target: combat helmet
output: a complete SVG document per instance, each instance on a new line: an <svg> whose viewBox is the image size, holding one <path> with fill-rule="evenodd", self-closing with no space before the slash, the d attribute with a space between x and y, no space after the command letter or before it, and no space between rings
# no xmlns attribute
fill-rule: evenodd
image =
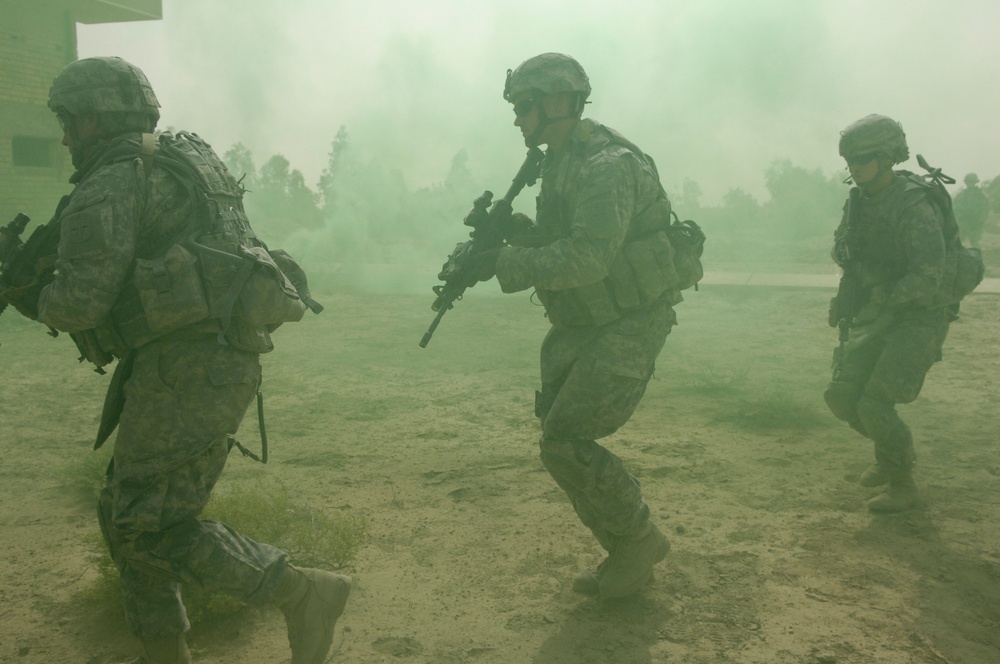
<svg viewBox="0 0 1000 664"><path fill-rule="evenodd" d="M73 115L112 113L140 114L151 119L154 126L159 117L159 103L145 74L137 67L118 57L92 57L70 63L56 76L50 89L48 106L57 113L63 110Z"/></svg>
<svg viewBox="0 0 1000 664"><path fill-rule="evenodd" d="M979 182L979 177L974 173L968 173L964 178L964 183L969 187L976 186Z"/></svg>
<svg viewBox="0 0 1000 664"><path fill-rule="evenodd" d="M895 164L908 160L909 152L904 131L899 123L884 115L872 114L864 117L848 126L841 134L839 145L839 154L846 159L868 154L884 154L890 157Z"/></svg>
<svg viewBox="0 0 1000 664"><path fill-rule="evenodd" d="M555 94L564 92L579 93L579 110L592 91L588 76L580 64L572 57L558 53L545 53L530 58L522 63L514 70L508 70L503 95L505 100L512 103L517 99L526 97Z"/></svg>

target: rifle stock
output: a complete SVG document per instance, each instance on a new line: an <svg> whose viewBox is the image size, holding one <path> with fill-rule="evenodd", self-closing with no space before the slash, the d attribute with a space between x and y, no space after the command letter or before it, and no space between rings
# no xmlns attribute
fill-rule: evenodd
<svg viewBox="0 0 1000 664"><path fill-rule="evenodd" d="M525 186L531 186L538 179L544 154L538 147L531 147L505 195L500 199L493 202L493 192L487 191L473 201L473 207L462 222L473 229L470 233L471 240L458 244L445 263L438 277L443 283L432 287L436 297L431 307L437 314L418 345L426 347L444 315L464 294L465 290L475 285L475 270L481 254L504 245L506 241L505 232L512 214L512 203Z"/></svg>

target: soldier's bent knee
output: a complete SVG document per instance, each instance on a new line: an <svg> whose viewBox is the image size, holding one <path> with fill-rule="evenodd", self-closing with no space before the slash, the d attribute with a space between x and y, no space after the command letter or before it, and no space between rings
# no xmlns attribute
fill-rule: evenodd
<svg viewBox="0 0 1000 664"><path fill-rule="evenodd" d="M585 489L593 485L595 480L591 467L591 463L596 445L593 441L586 440L580 441L557 439L544 436L540 440L540 456L543 464L553 478L561 485L565 484L580 489Z"/></svg>
<svg viewBox="0 0 1000 664"><path fill-rule="evenodd" d="M857 404L861 394L860 388L854 384L839 382L831 382L824 393L824 398L830 410L838 419L849 422L856 421L858 417L857 412Z"/></svg>

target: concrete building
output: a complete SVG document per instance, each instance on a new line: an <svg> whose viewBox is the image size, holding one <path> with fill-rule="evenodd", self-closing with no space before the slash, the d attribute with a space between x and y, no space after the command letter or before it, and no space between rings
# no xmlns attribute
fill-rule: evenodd
<svg viewBox="0 0 1000 664"><path fill-rule="evenodd" d="M53 79L63 66L77 59L76 23L90 24L162 19L162 0L0 0L0 225L4 225L18 212L25 212L36 222L47 222L60 197L72 189L67 181L73 170L69 156L61 142L62 136L47 103L49 88Z"/></svg>

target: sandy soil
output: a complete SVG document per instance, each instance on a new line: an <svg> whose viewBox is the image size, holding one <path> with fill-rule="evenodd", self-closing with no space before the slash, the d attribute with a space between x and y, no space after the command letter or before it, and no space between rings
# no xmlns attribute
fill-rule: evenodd
<svg viewBox="0 0 1000 664"><path fill-rule="evenodd" d="M431 318L429 295L326 295L324 315L279 331L280 349L264 359L271 460L265 467L234 456L219 487L265 475L294 488L298 501L332 513L362 514L372 530L352 569L356 588L336 634L334 663L631 664L662 662L973 664L1000 662L1000 459L997 447L998 303L996 296L970 296L919 401L901 409L916 433L923 506L891 518L869 515L863 504L872 493L855 482L872 457L870 446L827 413L821 399L836 333L825 326L828 290L706 287L678 307L681 322L669 339L646 397L630 424L605 442L641 481L652 512L674 544L652 587L638 597L604 602L572 594L572 575L599 562L602 553L539 462L531 406L537 379L537 347L548 324L526 296L501 297L479 287L447 315L428 349L416 345ZM0 473L0 662L109 664L136 656L117 609L93 606L85 597L97 574L91 557L97 528L83 473L94 474L102 462L89 450L107 380L78 365L68 339L48 339L40 328L9 313L0 318L0 447L5 458ZM189 638L199 663L238 664L288 661L281 615L264 609L221 624L196 625ZM250 421L241 437L254 438Z"/></svg>

